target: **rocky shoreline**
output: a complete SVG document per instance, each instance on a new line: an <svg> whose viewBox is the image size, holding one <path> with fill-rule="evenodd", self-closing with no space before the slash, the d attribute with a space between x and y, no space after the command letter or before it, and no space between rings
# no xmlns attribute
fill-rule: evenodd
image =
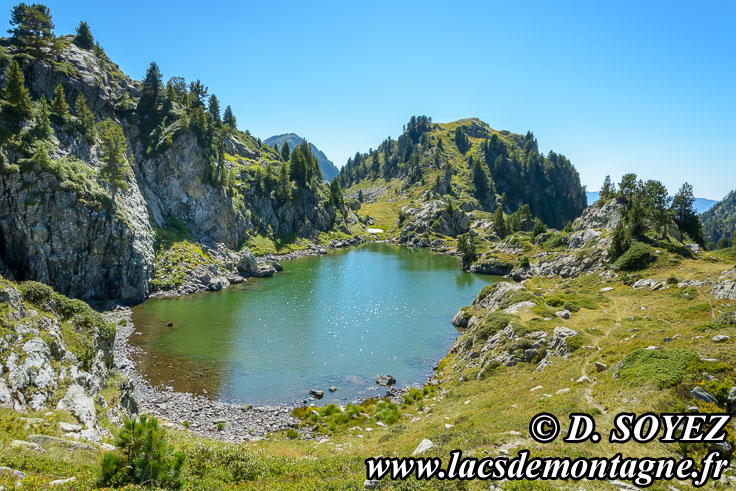
<svg viewBox="0 0 736 491"><path fill-rule="evenodd" d="M201 436L212 439L236 443L261 439L270 434L298 426L299 420L291 416L292 407L285 405L255 407L230 403L188 393L176 392L170 387L162 386L153 387L143 375L138 372L132 359L138 348L127 342L135 330L131 317L131 308L121 306L105 314L109 321L117 323L125 318L125 325L118 325L113 348L113 363L115 368L128 379L130 386L128 391L134 411L151 414L169 421L175 427L183 430L188 429Z"/></svg>

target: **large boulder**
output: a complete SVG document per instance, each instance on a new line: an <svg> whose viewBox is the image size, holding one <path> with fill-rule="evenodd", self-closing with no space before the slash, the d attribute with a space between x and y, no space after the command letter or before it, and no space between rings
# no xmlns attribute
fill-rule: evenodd
<svg viewBox="0 0 736 491"><path fill-rule="evenodd" d="M600 229L613 230L623 217L626 209L625 204L615 199L604 202L599 201L585 209L582 215L576 219L573 225L573 230Z"/></svg>
<svg viewBox="0 0 736 491"><path fill-rule="evenodd" d="M406 242L411 235L420 235L427 231L431 231L439 235L449 236L453 237L467 232L470 228L470 223L468 217L461 209L457 208L449 209L448 204L440 200L435 200L425 204L420 208L408 208L403 211L409 216L404 223L399 239L402 242Z"/></svg>
<svg viewBox="0 0 736 491"><path fill-rule="evenodd" d="M76 419L88 429L94 429L98 426L94 400L86 394L84 390L80 385L73 383L67 390L65 395L58 404L57 408L68 411L73 414Z"/></svg>

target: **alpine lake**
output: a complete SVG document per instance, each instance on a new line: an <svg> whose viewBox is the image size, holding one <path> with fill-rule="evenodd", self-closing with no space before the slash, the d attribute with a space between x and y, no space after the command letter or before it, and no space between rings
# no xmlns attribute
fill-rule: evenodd
<svg viewBox="0 0 736 491"><path fill-rule="evenodd" d="M237 403L257 405L290 404L307 399L311 389L324 391L324 398L317 402L342 404L361 398L381 395L385 389L376 385L375 376L388 373L396 378L398 387L423 385L436 363L444 357L459 333L449 320L461 306L469 305L484 285L499 281L499 277L470 274L460 270L457 258L432 253L428 250L396 246L383 243L369 243L360 246L334 250L320 257L305 257L284 262L284 271L270 278L250 278L245 282L216 293L195 294L182 297L149 299L133 309L134 332L129 341L141 349L135 359L137 368L155 386L160 385ZM327 388L338 387L333 394Z"/></svg>

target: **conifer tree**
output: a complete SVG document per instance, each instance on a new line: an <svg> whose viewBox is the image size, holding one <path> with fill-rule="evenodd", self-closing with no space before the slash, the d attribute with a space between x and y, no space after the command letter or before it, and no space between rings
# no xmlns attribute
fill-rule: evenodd
<svg viewBox="0 0 736 491"><path fill-rule="evenodd" d="M225 110L223 116L223 123L231 128L235 129L236 127L236 120L231 108L232 107L228 105Z"/></svg>
<svg viewBox="0 0 736 491"><path fill-rule="evenodd" d="M215 94L212 94L208 100L208 110L209 114L213 121L219 123L221 120L220 113L220 109L219 102Z"/></svg>
<svg viewBox="0 0 736 491"><path fill-rule="evenodd" d="M600 191L600 199L605 200L612 198L615 194L615 187L611 181L610 175L607 175L604 180L604 182Z"/></svg>
<svg viewBox="0 0 736 491"><path fill-rule="evenodd" d="M10 23L13 28L9 30L14 42L22 47L28 47L33 48L34 55L39 58L43 56L42 48L51 44L54 39L53 31L54 27L50 10L47 6L40 4L30 4L20 3L12 8Z"/></svg>
<svg viewBox="0 0 736 491"><path fill-rule="evenodd" d="M32 108L31 101L28 90L24 85L25 81L23 74L17 61L13 60L9 65L6 71L6 77L8 81L4 89L5 98L8 104L7 108L11 116L18 121L30 119L32 115Z"/></svg>
<svg viewBox="0 0 736 491"><path fill-rule="evenodd" d="M284 141L282 145L281 152L281 156L284 161L288 161L290 160L290 156L291 154L289 146L288 141Z"/></svg>
<svg viewBox="0 0 736 491"><path fill-rule="evenodd" d="M51 113L56 123L62 124L69 120L69 109L65 98L65 94L62 85L58 84L55 89L54 93L54 97L51 103Z"/></svg>
<svg viewBox="0 0 736 491"><path fill-rule="evenodd" d="M277 190L279 198L283 201L289 200L291 193L291 184L289 176L290 174L289 166L288 162L284 162L281 166L279 171L278 186L278 190Z"/></svg>
<svg viewBox="0 0 736 491"><path fill-rule="evenodd" d="M141 132L144 139L148 138L153 130L158 124L159 114L161 108L163 87L162 82L162 76L159 67L155 62L151 62L145 76L142 84L141 95L136 109L139 121Z"/></svg>
<svg viewBox="0 0 736 491"><path fill-rule="evenodd" d="M79 124L88 143L94 143L97 138L97 130L95 122L95 116L89 108L83 95L80 92L75 103L75 112L79 122Z"/></svg>
<svg viewBox="0 0 736 491"><path fill-rule="evenodd" d="M503 238L508 234L505 220L503 210L501 206L497 206L493 216L493 231L501 238Z"/></svg>
<svg viewBox="0 0 736 491"><path fill-rule="evenodd" d="M491 185L485 170L481 164L480 160L476 160L473 166L473 182L475 186L475 196L482 202L488 200L489 194L491 189Z"/></svg>
<svg viewBox="0 0 736 491"><path fill-rule="evenodd" d="M109 183L112 189L112 196L114 200L118 189L127 189L127 184L126 179L128 175L126 154L127 148L127 142L121 127L115 122L109 118L99 123L99 131L101 146L101 161L105 164L101 170L102 179Z"/></svg>
<svg viewBox="0 0 736 491"><path fill-rule="evenodd" d="M337 179L333 179L330 185L330 195L331 201L334 206L339 209L343 208L344 201L342 191L340 187L339 183Z"/></svg>
<svg viewBox="0 0 736 491"><path fill-rule="evenodd" d="M95 42L88 24L84 21L81 21L76 29L76 35L73 41L74 44L82 49L91 50L94 48Z"/></svg>
<svg viewBox="0 0 736 491"><path fill-rule="evenodd" d="M44 95L42 97L39 104L39 109L35 126L36 132L40 138L45 139L53 135L53 130L51 124L48 104Z"/></svg>

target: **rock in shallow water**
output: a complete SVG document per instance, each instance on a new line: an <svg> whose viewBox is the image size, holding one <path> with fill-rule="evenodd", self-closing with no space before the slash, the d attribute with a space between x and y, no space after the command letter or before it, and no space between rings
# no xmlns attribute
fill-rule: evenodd
<svg viewBox="0 0 736 491"><path fill-rule="evenodd" d="M377 375L376 378L376 383L383 386L390 386L395 384L396 383L396 379L392 376L388 374L383 374L381 375Z"/></svg>

